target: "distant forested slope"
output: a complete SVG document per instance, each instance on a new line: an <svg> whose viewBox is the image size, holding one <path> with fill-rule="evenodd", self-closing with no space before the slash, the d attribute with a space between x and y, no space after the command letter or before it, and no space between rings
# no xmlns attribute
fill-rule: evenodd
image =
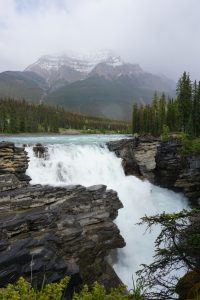
<svg viewBox="0 0 200 300"><path fill-rule="evenodd" d="M12 133L35 132L59 132L59 128L70 129L68 128L86 130L88 129L99 130L100 132L109 131L127 132L130 128L130 124L126 122L116 121L107 119L91 117L84 115L68 112L64 109L59 107L55 107L42 104L32 104L24 100L20 101L17 101L13 99L0 99L0 133Z"/></svg>
<svg viewBox="0 0 200 300"><path fill-rule="evenodd" d="M143 70L138 64L125 63L120 57L110 54L102 54L81 60L80 57L58 56L44 56L21 72L11 71L0 73L0 97L8 97L20 100L26 99L28 101L36 103L41 103L57 105L61 106L72 112L90 115L95 117L99 117L122 120L131 120L132 103L144 104L148 104L156 90L160 95L163 91L168 96L174 96L175 86L173 81L163 76L152 74Z"/></svg>
<svg viewBox="0 0 200 300"><path fill-rule="evenodd" d="M46 102L49 103L61 105L71 111L90 114L91 115L116 119L126 120L131 118L132 105L134 102L147 103L152 97L155 91L154 89L149 88L140 85L132 79L127 77L120 78L113 80L109 80L103 77L95 76L66 85L59 88L47 95Z"/></svg>
<svg viewBox="0 0 200 300"><path fill-rule="evenodd" d="M18 99L26 99L33 102L38 103L39 103L42 98L44 97L44 92L47 87L45 80L41 77L35 73L31 72L20 72L8 71L6 72L0 73L0 97L2 98L6 97Z"/></svg>

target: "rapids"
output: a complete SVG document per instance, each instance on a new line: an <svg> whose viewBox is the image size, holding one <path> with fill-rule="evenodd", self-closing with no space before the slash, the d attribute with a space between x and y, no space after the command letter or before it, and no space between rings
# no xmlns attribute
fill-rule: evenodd
<svg viewBox="0 0 200 300"><path fill-rule="evenodd" d="M144 234L146 228L136 225L136 224L144 214L150 215L164 212L175 212L187 207L187 200L180 194L175 193L169 190L160 188L153 185L147 181L143 181L133 176L125 176L121 164L121 160L115 156L115 154L110 152L105 145L105 141L110 139L102 136L104 138L92 138L88 139L81 137L81 139L75 138L71 141L58 143L47 142L49 156L47 160L35 157L31 145L26 148L30 159L29 166L27 173L32 179L31 184L48 184L54 186L62 186L70 184L80 184L86 186L97 184L104 184L118 192L118 195L123 204L124 208L120 210L117 218L115 221L119 228L122 235L126 242L126 247L118 250L118 258L114 265L117 274L128 287L132 289L132 277L139 268L141 263L148 263L152 261L154 241L158 228L150 234Z"/></svg>

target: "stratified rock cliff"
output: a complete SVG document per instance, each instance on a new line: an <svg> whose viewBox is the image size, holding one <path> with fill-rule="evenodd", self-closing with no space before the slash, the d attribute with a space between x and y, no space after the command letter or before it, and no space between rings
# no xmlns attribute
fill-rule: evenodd
<svg viewBox="0 0 200 300"><path fill-rule="evenodd" d="M0 250L0 287L4 286L9 282L14 282L22 275L36 284L40 285L45 277L48 282L54 282L66 276L77 272L76 266L78 265L84 282L90 284L96 280L108 287L116 286L120 281L114 271L105 260L109 250L123 247L125 243L113 221L116 217L118 210L122 205L118 198L117 193L112 190L107 190L105 185L94 186L86 188L80 185L61 188L29 184L29 178L25 174L28 163L27 155L23 148L17 148L11 143L0 143Z"/></svg>
<svg viewBox="0 0 200 300"><path fill-rule="evenodd" d="M28 159L27 154L24 150L24 148L16 147L15 147L13 143L9 142L1 142L0 145L0 174L13 174L21 181L29 182L32 179L26 175L25 174L26 170L28 166Z"/></svg>
<svg viewBox="0 0 200 300"><path fill-rule="evenodd" d="M144 137L142 138L127 139L118 141L110 142L107 145L110 151L114 151L118 157L122 158L122 165L126 175L134 175L148 180L152 183L163 187L172 189L176 191L182 191L191 201L192 205L200 205L200 155L183 156L180 151L181 145L178 141L162 142L151 137Z"/></svg>
<svg viewBox="0 0 200 300"><path fill-rule="evenodd" d="M159 144L159 142L157 139L147 138L138 139L140 138L135 138L133 139L125 139L117 141L114 141L107 143L109 150L114 152L118 157L122 158L122 164L124 171L126 175L134 175L141 178L145 178L152 182L154 181L154 176L153 171L156 167L155 156L157 152L157 148Z"/></svg>
<svg viewBox="0 0 200 300"><path fill-rule="evenodd" d="M160 185L164 187L171 188L178 191L183 191L186 196L190 199L192 204L196 205L200 205L200 154L184 156L180 154L181 144L175 141L171 142L163 142L159 145L155 159L156 161L156 167L154 171L155 177L155 183Z"/></svg>

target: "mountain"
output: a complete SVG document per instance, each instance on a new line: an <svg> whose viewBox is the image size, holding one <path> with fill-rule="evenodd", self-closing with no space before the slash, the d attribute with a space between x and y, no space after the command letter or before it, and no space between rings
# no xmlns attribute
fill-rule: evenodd
<svg viewBox="0 0 200 300"><path fill-rule="evenodd" d="M32 72L9 71L4 72L0 73L0 97L3 98L7 97L14 98L26 99L37 103L43 99L47 85L45 79L37 75L36 73Z"/></svg>
<svg viewBox="0 0 200 300"><path fill-rule="evenodd" d="M155 91L147 88L144 89L136 86L131 78L125 77L113 80L108 80L104 77L94 76L81 81L75 82L69 85L66 85L54 91L48 95L46 101L49 103L63 106L71 111L75 111L86 114L116 119L126 120L131 118L132 105L134 100L141 103L145 100L150 102Z"/></svg>
<svg viewBox="0 0 200 300"><path fill-rule="evenodd" d="M12 95L18 98L24 97L33 101L44 101L56 105L61 105L71 111L79 112L96 116L120 119L131 119L132 104L135 102L144 103L150 102L155 90L172 95L175 88L174 82L162 76L154 75L145 71L137 64L132 64L124 62L121 57L109 51L98 51L100 52L85 55L74 53L70 53L62 55L49 55L41 57L37 61L26 68L24 72L9 72L9 77L7 83L7 91L5 80L4 81L3 89L4 93L1 92L1 76L6 77L8 72L0 73L0 96L10 94L10 82L12 82L13 90Z"/></svg>

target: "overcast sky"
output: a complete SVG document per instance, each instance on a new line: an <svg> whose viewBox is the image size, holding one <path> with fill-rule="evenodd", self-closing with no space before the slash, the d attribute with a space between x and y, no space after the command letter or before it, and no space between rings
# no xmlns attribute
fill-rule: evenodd
<svg viewBox="0 0 200 300"><path fill-rule="evenodd" d="M60 53L70 50L82 52L105 49L113 50L120 55L127 61L140 64L143 69L155 73L161 73L176 80L184 70L190 72L193 78L200 80L200 0L0 0L0 71L9 70L22 70L41 56L45 54Z"/></svg>

